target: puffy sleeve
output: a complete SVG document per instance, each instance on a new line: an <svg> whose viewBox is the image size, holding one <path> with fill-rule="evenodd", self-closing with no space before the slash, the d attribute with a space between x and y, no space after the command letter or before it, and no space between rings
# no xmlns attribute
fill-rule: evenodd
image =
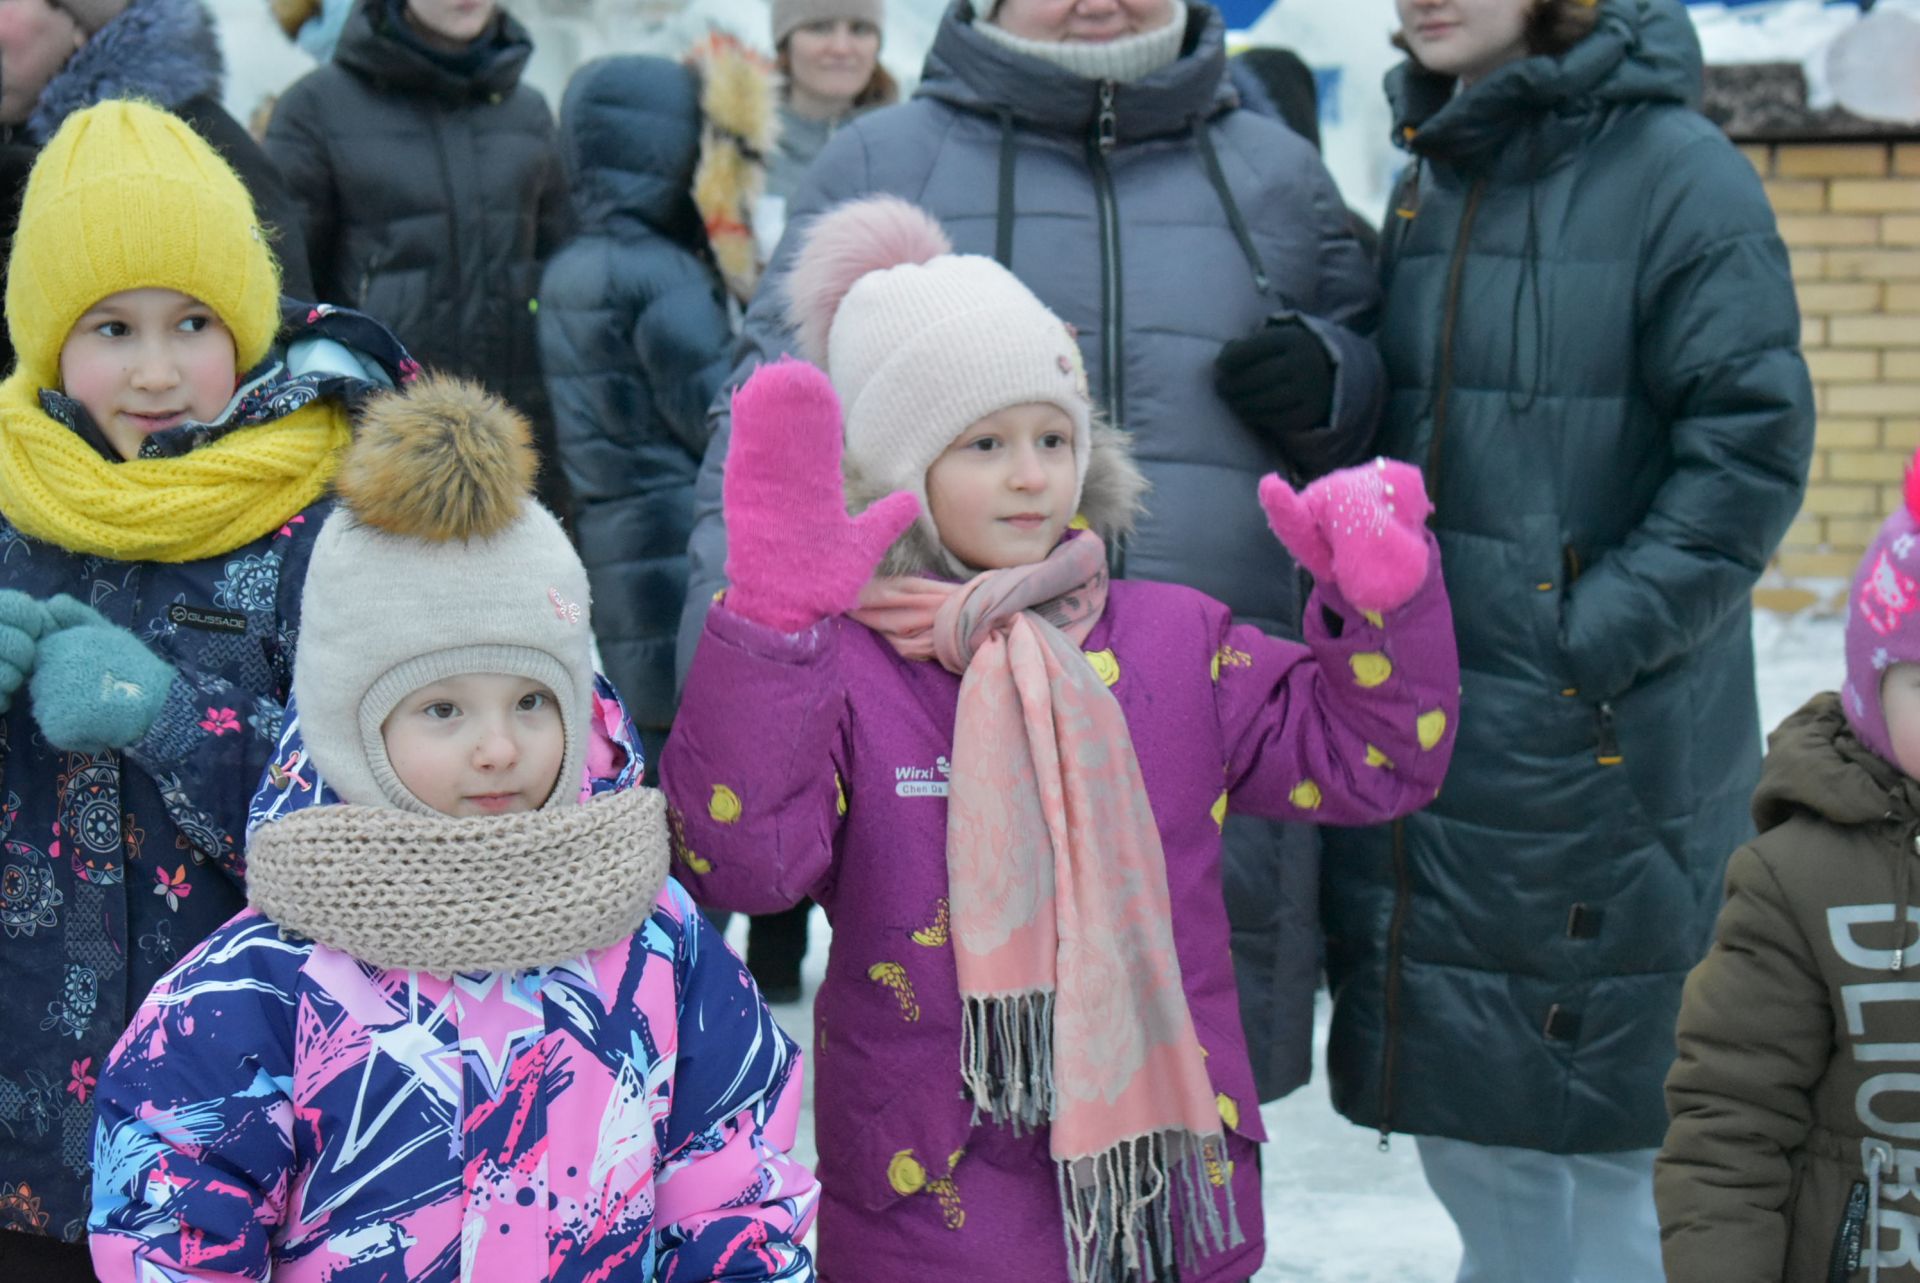
<svg viewBox="0 0 1920 1283"><path fill-rule="evenodd" d="M1320 585L1306 603L1302 645L1273 638L1248 625L1223 624L1214 663L1217 707L1227 747L1227 802L1230 809L1273 818L1359 826L1398 818L1431 802L1446 775L1459 711L1459 667L1450 611L1433 537L1429 533L1429 572L1424 584L1409 602L1382 615L1356 610L1331 586Z"/></svg>
<svg viewBox="0 0 1920 1283"><path fill-rule="evenodd" d="M1636 293L1638 363L1647 394L1666 427L1669 467L1644 516L1623 541L1593 562L1570 590L1562 622L1562 642L1578 688L1589 699L1608 700L1696 645L1747 597L1801 505L1812 451L1815 413L1787 254L1759 180L1746 160L1715 131L1667 161L1647 198L1647 229Z"/></svg>
<svg viewBox="0 0 1920 1283"><path fill-rule="evenodd" d="M800 1116L802 1060L799 1050L779 1028L742 965L681 889L670 888L685 928L676 964L680 989L679 1040L671 1109L662 1127L657 1187L658 1278L737 1283L764 1280L813 1280L811 1254L800 1244L815 1217L818 1190L811 1170L791 1156Z"/></svg>
<svg viewBox="0 0 1920 1283"><path fill-rule="evenodd" d="M1795 1178L1789 1155L1805 1142L1813 1119L1812 1089L1825 1073L1835 1041L1831 1003L1813 953L1772 870L1750 846L1732 856L1714 946L1686 981L1677 1028L1678 1055L1665 1084L1671 1124L1655 1167L1655 1189L1667 1276L1674 1283L1716 1283L1723 1279L1781 1280L1789 1235L1785 1211Z"/></svg>
<svg viewBox="0 0 1920 1283"><path fill-rule="evenodd" d="M215 932L151 991L99 1076L89 1231L94 1268L103 1283L128 1283L158 1277L182 1280L267 1280L271 1265L270 1236L283 1219L294 1166L292 1087L294 984L305 947L282 939L274 924L248 910Z"/></svg>

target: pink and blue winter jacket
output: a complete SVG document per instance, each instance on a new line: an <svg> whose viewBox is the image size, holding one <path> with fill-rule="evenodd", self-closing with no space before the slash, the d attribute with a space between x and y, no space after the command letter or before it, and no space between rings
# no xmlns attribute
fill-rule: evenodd
<svg viewBox="0 0 1920 1283"><path fill-rule="evenodd" d="M546 970L437 977L379 969L305 939L283 939L277 925L249 909L228 922L155 986L100 1076L91 1237L95 1269L104 1282L272 1278L277 1283L559 1283L813 1280L812 1260L800 1242L813 1217L816 1188L809 1170L788 1157L799 1119L801 1056L767 1011L748 973L671 879L650 917L628 941ZM302 758L295 710L278 760L254 807L260 817L333 799ZM602 683L602 709L624 762L593 790L635 786L641 766L631 729Z"/></svg>

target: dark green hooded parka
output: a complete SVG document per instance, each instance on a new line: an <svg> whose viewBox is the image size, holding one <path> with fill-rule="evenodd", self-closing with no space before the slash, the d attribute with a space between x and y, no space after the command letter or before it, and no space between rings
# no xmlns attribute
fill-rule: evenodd
<svg viewBox="0 0 1920 1283"><path fill-rule="evenodd" d="M1381 346L1391 388L1380 448L1425 467L1464 669L1461 723L1450 778L1432 807L1393 828L1326 832L1323 902L1335 1012L1329 1056L1335 1105L1354 1121L1379 1128L1568 1154L1655 1147L1666 1129L1662 1098L1682 980L1707 947L1725 859L1752 832L1746 811L1760 762L1748 594L1801 502L1815 419L1787 256L1754 169L1690 104L1700 84L1699 43L1678 0L1602 0L1596 31L1564 55L1527 57L1454 96L1452 83L1407 63L1389 77L1398 135L1417 161L1386 219Z"/></svg>

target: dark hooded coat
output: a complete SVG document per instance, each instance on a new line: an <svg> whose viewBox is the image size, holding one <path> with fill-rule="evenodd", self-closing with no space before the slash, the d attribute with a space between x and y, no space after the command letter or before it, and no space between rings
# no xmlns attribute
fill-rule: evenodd
<svg viewBox="0 0 1920 1283"><path fill-rule="evenodd" d="M1324 903L1335 1010L1329 1055L1335 1105L1356 1123L1560 1154L1653 1148L1666 1130L1661 1094L1683 978L1706 950L1725 859L1751 833L1746 807L1760 766L1749 594L1802 499L1815 420L1786 253L1756 174L1718 129L1688 106L1700 86L1700 46L1678 0L1602 0L1596 30L1565 55L1523 58L1455 96L1452 83L1407 64L1389 80L1400 130L1418 162L1385 232L1382 350L1391 384L1382 448L1424 466L1456 620L1463 674L1461 738L1446 785L1433 806L1390 829L1326 832Z"/></svg>
<svg viewBox="0 0 1920 1283"><path fill-rule="evenodd" d="M691 69L663 58L626 56L593 62L575 72L562 105L560 139L580 227L579 235L551 260L544 273L539 329L560 454L574 502L575 531L593 591L593 622L604 668L642 731L664 733L675 706L674 646L687 585L686 545L693 527L693 490L709 429L707 410L729 371L733 334L725 288L690 193L701 144L700 85Z"/></svg>

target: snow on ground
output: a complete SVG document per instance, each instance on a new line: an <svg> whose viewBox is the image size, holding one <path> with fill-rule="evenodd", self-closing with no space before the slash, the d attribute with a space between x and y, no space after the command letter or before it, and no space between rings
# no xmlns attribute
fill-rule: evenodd
<svg viewBox="0 0 1920 1283"><path fill-rule="evenodd" d="M1397 1135L1382 1153L1377 1134L1351 1125L1333 1112L1323 1071L1290 1097L1263 1108L1262 1117L1273 1140L1266 1148L1264 1185L1268 1258L1254 1283L1450 1283L1457 1266L1459 1243L1450 1221L1425 1186L1413 1140ZM1808 612L1789 617L1761 612L1754 627L1763 726L1771 728L1814 693L1837 688L1843 670L1842 621L1834 615ZM811 997L823 978L829 933L823 914L816 910L804 977L807 1000L773 1008L782 1025L805 1048L811 1045ZM815 1158L810 1078L798 1152L810 1164ZM1328 1007L1323 993L1318 1010L1316 1065L1323 1065ZM746 921L735 917L727 934L730 945L744 954Z"/></svg>

